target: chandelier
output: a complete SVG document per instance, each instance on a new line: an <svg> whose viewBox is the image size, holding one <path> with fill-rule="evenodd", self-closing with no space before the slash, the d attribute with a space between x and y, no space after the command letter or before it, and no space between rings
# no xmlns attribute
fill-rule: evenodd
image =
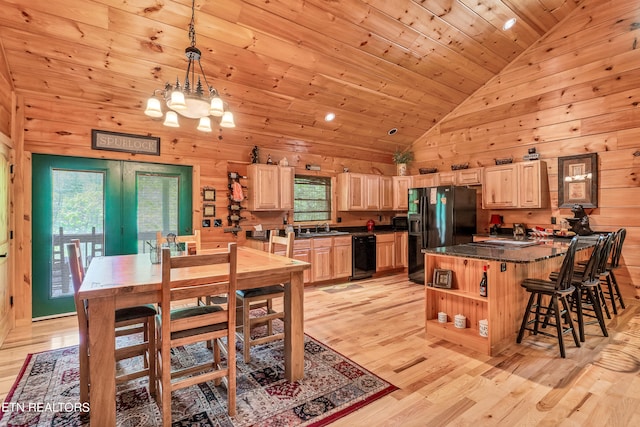
<svg viewBox="0 0 640 427"><path fill-rule="evenodd" d="M228 109L227 104L222 101L217 90L208 83L200 61L201 52L196 46L196 36L194 23L195 7L195 0L192 0L192 19L189 25L189 37L192 44L184 50L188 62L183 86L177 77L175 85L166 82L164 89L156 89L152 97L148 99L146 108L144 112L148 117L159 118L163 116L161 104L161 98L165 103L168 109L165 115L164 125L170 127L179 127L178 114L184 117L192 119L199 119L198 130L206 132L212 132L210 116L220 118L219 127L230 128L235 127L233 115ZM199 71L196 84L196 67ZM200 79L204 80L204 85Z"/></svg>

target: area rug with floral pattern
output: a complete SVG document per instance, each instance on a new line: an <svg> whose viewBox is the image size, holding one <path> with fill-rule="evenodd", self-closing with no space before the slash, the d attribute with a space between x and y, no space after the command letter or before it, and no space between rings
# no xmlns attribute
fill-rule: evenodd
<svg viewBox="0 0 640 427"><path fill-rule="evenodd" d="M227 417L226 388L207 383L173 392L172 407L173 426L319 426L326 425L397 389L397 388L314 339L305 334L305 379L291 383L284 379L283 341L278 341L252 348L252 361L248 364L243 363L241 350L237 352L237 416ZM2 406L1 426L89 426L89 419L79 402L78 346L73 346L29 355L17 380ZM162 425L159 409L148 391L148 380L142 378L118 386L116 400L118 426L137 427ZM211 358L211 351L202 344L177 348L172 355L172 365L185 366ZM133 364L143 362L140 358L118 366L119 371L133 368Z"/></svg>

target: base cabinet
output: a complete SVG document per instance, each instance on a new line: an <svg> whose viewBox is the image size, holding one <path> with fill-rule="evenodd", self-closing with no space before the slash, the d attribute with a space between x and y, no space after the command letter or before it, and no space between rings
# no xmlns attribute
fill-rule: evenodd
<svg viewBox="0 0 640 427"><path fill-rule="evenodd" d="M408 232L394 232L395 244L395 253L394 266L397 268L408 268Z"/></svg>
<svg viewBox="0 0 640 427"><path fill-rule="evenodd" d="M395 233L382 233L380 234L376 234L376 272L381 272L395 268Z"/></svg>
<svg viewBox="0 0 640 427"><path fill-rule="evenodd" d="M311 242L311 276L312 282L316 282L328 280L332 279L331 264L332 259L331 256L331 249L332 243L331 238L314 238Z"/></svg>
<svg viewBox="0 0 640 427"><path fill-rule="evenodd" d="M333 279L344 278L350 277L352 274L352 241L351 236L340 236L338 237L333 237L333 252L332 256L333 262Z"/></svg>
<svg viewBox="0 0 640 427"><path fill-rule="evenodd" d="M310 263L312 262L311 258L310 239L305 240L298 240L294 241L294 249L293 258L302 261ZM305 284L311 282L311 269L306 269L303 273L303 280Z"/></svg>

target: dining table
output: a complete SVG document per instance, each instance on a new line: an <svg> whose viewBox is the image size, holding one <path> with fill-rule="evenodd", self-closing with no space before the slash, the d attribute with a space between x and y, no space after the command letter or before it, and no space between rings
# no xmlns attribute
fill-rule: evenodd
<svg viewBox="0 0 640 427"><path fill-rule="evenodd" d="M144 304L154 304L160 301L162 278L161 264L152 264L149 254L133 254L96 257L91 260L79 292L79 297L88 304L88 329L90 396L90 419L100 425L111 426L116 424L116 406L115 313L116 309ZM284 298L284 356L285 378L292 382L302 379L304 375L304 294L303 271L311 267L309 263L251 248L238 246L237 288L242 290L282 283L285 289ZM172 281L196 284L203 284L226 280L228 276L228 268L222 265L186 268L172 273ZM224 249L201 250L206 254Z"/></svg>

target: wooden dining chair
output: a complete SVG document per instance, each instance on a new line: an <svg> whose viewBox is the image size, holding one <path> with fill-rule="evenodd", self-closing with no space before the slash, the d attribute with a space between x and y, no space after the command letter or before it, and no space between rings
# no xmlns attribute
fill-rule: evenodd
<svg viewBox="0 0 640 427"><path fill-rule="evenodd" d="M200 253L201 249L201 236L199 230L194 230L194 233L191 235L177 235L176 238L177 242L185 243L185 249L187 253L191 253L188 248L193 247L195 250L195 254ZM163 236L159 230L156 234L157 245L161 245L167 243L167 236Z"/></svg>
<svg viewBox="0 0 640 427"><path fill-rule="evenodd" d="M142 333L142 341L138 340L131 344L118 346L114 356L116 361L142 356L144 360L142 369L116 377L116 383L121 383L145 376L149 377L149 392L155 394L156 379L155 346L155 319L156 311L154 305L143 305L119 309L115 313L116 337L136 335ZM90 386L89 365L88 330L88 313L87 306L84 301L80 299L78 293L84 277L84 270L79 239L72 239L71 243L65 244L74 291L74 299L77 313L79 330L79 360L80 382L80 400L84 403L89 401Z"/></svg>
<svg viewBox="0 0 640 427"><path fill-rule="evenodd" d="M227 389L228 415L233 416L236 411L236 363L235 348L236 302L233 296L236 290L237 248L235 243L230 243L227 251L210 254L172 257L168 248L162 249L162 288L157 319L158 378L157 392L158 403L162 413L163 425L171 426L171 395L173 391L210 381L217 385L224 381ZM202 343L210 344L213 349L213 359L193 366L171 369L171 349L181 346ZM203 266L223 269L224 273L228 273L228 281L209 284L195 284L187 280L179 280L181 273L189 268ZM225 306L216 305L192 306L171 309L171 302L203 296L226 294L228 302ZM222 363L221 353L226 356L226 362Z"/></svg>
<svg viewBox="0 0 640 427"><path fill-rule="evenodd" d="M263 344L284 338L284 333L274 333L273 325L273 321L277 319L283 320L285 315L284 310L278 311L274 310L273 305L274 298L284 298L284 285L273 285L245 290L238 290L236 293L238 306L242 306L242 327L243 357L245 364L250 362L250 348L257 345ZM268 250L271 253L276 253L276 247L284 246L284 257L293 258L293 249L295 234L292 232L288 233L286 237L280 237L271 231ZM267 335L256 338L251 338L251 331L257 326L266 324L267 328ZM259 309L261 308L265 309L264 314L257 314L251 315L251 310Z"/></svg>

